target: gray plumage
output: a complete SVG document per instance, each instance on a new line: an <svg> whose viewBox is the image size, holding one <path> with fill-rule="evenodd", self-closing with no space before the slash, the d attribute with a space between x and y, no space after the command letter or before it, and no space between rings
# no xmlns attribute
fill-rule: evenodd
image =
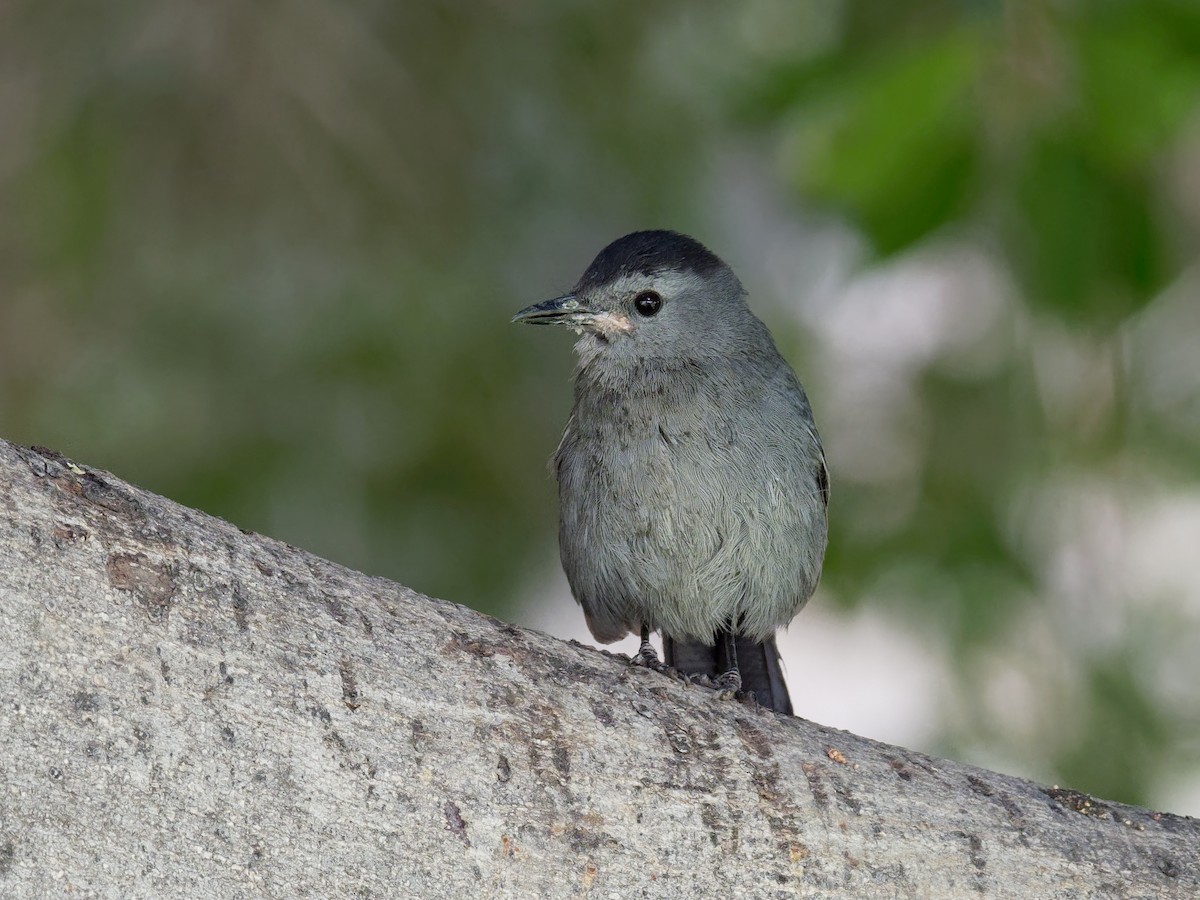
<svg viewBox="0 0 1200 900"><path fill-rule="evenodd" d="M693 239L664 230L630 234L601 251L570 295L525 309L515 319L568 325L580 331L574 408L552 462L560 492L560 548L563 567L593 635L604 644L646 628L662 632L669 662L692 674L723 675L711 652L723 633L737 638L744 687L754 690L764 704L790 712L773 640L777 629L787 624L815 591L826 545L828 480L822 449L807 396L761 321L747 308L744 289L728 266ZM757 646L763 659L748 658Z"/></svg>

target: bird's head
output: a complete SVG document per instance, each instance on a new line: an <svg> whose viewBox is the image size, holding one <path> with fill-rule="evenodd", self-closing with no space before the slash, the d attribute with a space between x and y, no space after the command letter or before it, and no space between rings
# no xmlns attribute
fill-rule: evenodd
<svg viewBox="0 0 1200 900"><path fill-rule="evenodd" d="M744 303L744 289L730 268L712 252L690 237L670 231L638 231L612 242L596 257L570 293L523 309L512 318L516 323L564 325L583 335L577 349L585 358L602 357L613 362L658 357L694 357L712 353L735 352L738 342L758 333L760 326Z"/></svg>

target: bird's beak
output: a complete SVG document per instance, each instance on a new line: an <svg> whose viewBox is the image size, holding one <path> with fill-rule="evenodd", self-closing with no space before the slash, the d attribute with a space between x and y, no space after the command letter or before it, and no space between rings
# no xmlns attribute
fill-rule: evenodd
<svg viewBox="0 0 1200 900"><path fill-rule="evenodd" d="M596 318L595 312L579 301L574 294L569 294L532 305L520 311L512 318L513 322L542 325L564 325L577 328L585 327L594 322Z"/></svg>

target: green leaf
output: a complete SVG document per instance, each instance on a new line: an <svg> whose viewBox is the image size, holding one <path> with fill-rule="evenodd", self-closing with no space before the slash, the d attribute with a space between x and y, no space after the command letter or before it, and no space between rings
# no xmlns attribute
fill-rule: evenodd
<svg viewBox="0 0 1200 900"><path fill-rule="evenodd" d="M1120 174L1105 171L1089 159L1086 135L1068 130L1057 134L1045 135L1032 145L1018 174L1015 214L1008 224L1006 241L1017 273L1027 289L1031 303L1070 320L1106 327L1144 306L1163 285L1168 275L1164 257L1167 242L1151 206L1152 195L1140 174Z"/></svg>
<svg viewBox="0 0 1200 900"><path fill-rule="evenodd" d="M1195 45L1200 29L1200 16L1193 10L1192 30L1184 28L1176 15L1166 20L1155 3L1129 7L1124 17L1083 29L1078 40L1083 99L1091 149L1114 165L1138 164L1159 151L1192 114L1200 96L1200 48Z"/></svg>
<svg viewBox="0 0 1200 900"><path fill-rule="evenodd" d="M981 60L981 49L973 31L959 30L934 43L903 50L863 68L822 118L807 118L799 135L801 151L794 160L794 179L802 193L846 210L856 219L881 253L892 253L913 243L963 210L974 193L978 164L971 91Z"/></svg>

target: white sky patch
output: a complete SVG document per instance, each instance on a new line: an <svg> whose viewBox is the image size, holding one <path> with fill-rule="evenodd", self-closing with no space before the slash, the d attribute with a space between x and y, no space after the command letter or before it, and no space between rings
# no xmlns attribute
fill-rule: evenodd
<svg viewBox="0 0 1200 900"><path fill-rule="evenodd" d="M1160 427L1191 440L1200 439L1200 359L1196 339L1200 332L1200 265L1186 273L1159 298L1130 323L1125 333L1129 373L1137 395L1134 414L1153 416Z"/></svg>
<svg viewBox="0 0 1200 900"><path fill-rule="evenodd" d="M851 731L873 739L914 748L930 747L936 736L942 699L939 685L949 680L950 672L940 653L928 640L897 618L881 614L878 609L868 608L846 615L833 611L819 592L778 639L796 715L819 723Z"/></svg>
<svg viewBox="0 0 1200 900"><path fill-rule="evenodd" d="M948 354L974 349L994 333L1008 296L997 266L973 246L952 244L910 253L884 266L867 270L849 280L822 303L807 304L799 309L802 320L831 350L869 365L884 367L899 372L920 368Z"/></svg>
<svg viewBox="0 0 1200 900"><path fill-rule="evenodd" d="M1148 806L1153 809L1170 811L1182 815L1190 815L1194 817L1200 812L1200 766L1188 774L1167 778L1153 790Z"/></svg>
<svg viewBox="0 0 1200 900"><path fill-rule="evenodd" d="M1135 475L1131 467L1125 478L1108 474L1066 476L1029 486L1015 503L1011 529L1021 550L1039 572L1045 591L1059 610L1060 621L1082 646L1091 649L1120 645L1152 608L1180 617L1200 628L1200 490L1172 488Z"/></svg>

